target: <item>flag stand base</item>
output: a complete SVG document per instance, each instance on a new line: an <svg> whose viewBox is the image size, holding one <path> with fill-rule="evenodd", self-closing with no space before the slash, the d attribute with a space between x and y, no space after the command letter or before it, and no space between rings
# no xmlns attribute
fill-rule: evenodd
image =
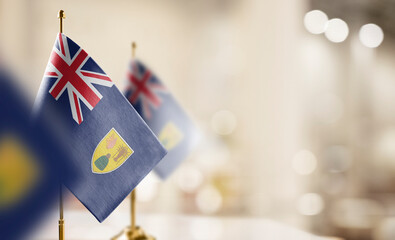
<svg viewBox="0 0 395 240"><path fill-rule="evenodd" d="M155 240L155 238L146 234L145 233L143 229L138 226L137 225L133 231L131 231L130 227L125 228L122 232L112 238L111 240L151 240Z"/></svg>
<svg viewBox="0 0 395 240"><path fill-rule="evenodd" d="M136 211L135 207L136 203L136 189L134 189L131 194L131 226L127 227L121 232L117 235L110 239L113 240L155 240L155 238L146 234L145 233L143 229L138 226L136 226Z"/></svg>

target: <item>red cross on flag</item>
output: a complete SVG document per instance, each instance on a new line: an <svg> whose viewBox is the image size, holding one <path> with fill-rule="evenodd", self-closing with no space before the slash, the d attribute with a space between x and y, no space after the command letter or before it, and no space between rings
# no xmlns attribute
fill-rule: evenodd
<svg viewBox="0 0 395 240"><path fill-rule="evenodd" d="M110 87L114 84L109 77L99 68L95 68L89 55L81 48L77 45L67 41L67 37L59 32L58 38L53 49L44 77L56 78L56 82L49 91L50 93L57 101L66 89L67 91L73 118L78 124L82 124L83 118L81 109L80 100L84 104L91 110L96 106L102 97L101 93L91 84L97 84L103 86Z"/></svg>

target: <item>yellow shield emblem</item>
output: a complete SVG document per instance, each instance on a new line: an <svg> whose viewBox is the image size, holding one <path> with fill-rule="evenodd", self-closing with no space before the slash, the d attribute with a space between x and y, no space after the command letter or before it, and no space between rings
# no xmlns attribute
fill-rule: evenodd
<svg viewBox="0 0 395 240"><path fill-rule="evenodd" d="M4 207L8 207L12 204L16 204L21 199L29 192L40 179L40 168L37 166L36 161L27 147L19 140L15 137L11 136L5 136L0 139L0 209Z"/></svg>
<svg viewBox="0 0 395 240"><path fill-rule="evenodd" d="M174 123L170 122L169 121L161 131L159 135L159 139L163 146L168 150L170 150L177 146L183 138L183 133L178 129Z"/></svg>
<svg viewBox="0 0 395 240"><path fill-rule="evenodd" d="M113 127L104 137L99 143L96 148L93 154L92 159L92 172L98 174L103 174L108 173L114 171L120 167L134 152L133 150Z"/></svg>

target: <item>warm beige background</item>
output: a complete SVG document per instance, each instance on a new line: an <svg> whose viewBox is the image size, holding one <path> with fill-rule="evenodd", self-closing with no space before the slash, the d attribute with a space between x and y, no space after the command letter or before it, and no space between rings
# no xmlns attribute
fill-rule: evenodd
<svg viewBox="0 0 395 240"><path fill-rule="evenodd" d="M378 49L368 49L358 42L358 28L350 27L350 35L345 42L338 44L330 43L323 35L316 36L308 33L303 26L303 15L311 9L308 1L263 0L139 1L114 0L108 1L0 0L0 45L7 62L20 78L32 100L38 88L58 29L57 10L64 9L66 13L64 32L86 50L101 66L119 87L123 90L126 67L131 54L130 41L137 41L137 56L147 63L166 84L200 127L205 137L204 142L169 180L163 183L151 175L140 188L140 211L152 213L178 213L227 216L270 217L324 234L344 235L354 239L392 239L386 230L394 221L390 217L393 207L395 129L393 125L395 114L395 93L393 47L392 41L386 39ZM303 149L312 155L317 166L311 174L301 176L294 168L293 161ZM226 135L218 134L218 127L232 125L235 119L237 125ZM310 209L314 209L312 216L306 216Z"/></svg>

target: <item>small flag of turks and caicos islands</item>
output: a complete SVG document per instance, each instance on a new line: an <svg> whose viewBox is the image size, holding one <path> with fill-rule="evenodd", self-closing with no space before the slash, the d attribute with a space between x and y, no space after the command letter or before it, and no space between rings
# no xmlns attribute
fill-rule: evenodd
<svg viewBox="0 0 395 240"><path fill-rule="evenodd" d="M101 222L108 216L165 155L166 151L149 128L107 75L89 55L66 35L60 33L57 37L35 102L34 111L37 120L42 116L48 117L51 121L52 127L60 137L60 141L64 142L69 148L74 169L73 173L79 182L74 183L65 183L70 190L90 211Z"/></svg>
<svg viewBox="0 0 395 240"><path fill-rule="evenodd" d="M166 179L178 166L187 156L198 142L200 135L195 126L184 111L162 83L145 65L136 59L131 61L127 75L127 87L125 95L129 101L135 108L159 139L163 145L169 152L160 163L155 167L155 171L162 179Z"/></svg>

